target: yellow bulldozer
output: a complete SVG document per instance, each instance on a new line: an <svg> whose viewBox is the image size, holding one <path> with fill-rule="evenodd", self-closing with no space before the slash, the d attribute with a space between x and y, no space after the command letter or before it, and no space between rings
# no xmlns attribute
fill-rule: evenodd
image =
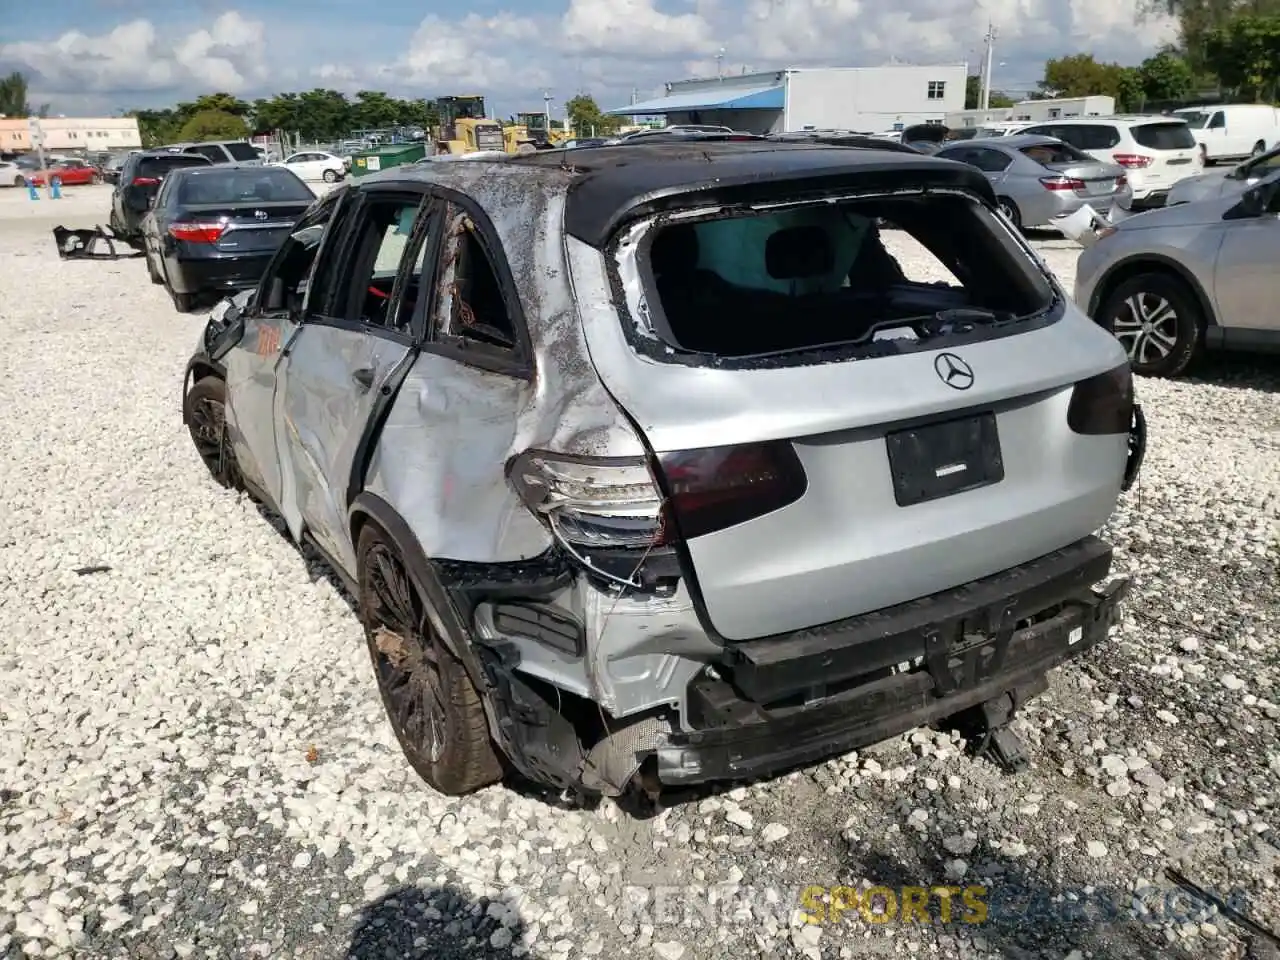
<svg viewBox="0 0 1280 960"><path fill-rule="evenodd" d="M516 115L516 124L505 128L508 152L529 152L533 150L552 149L560 146L569 139L567 131L549 127L546 112L522 112Z"/></svg>
<svg viewBox="0 0 1280 960"><path fill-rule="evenodd" d="M439 125L434 138L435 153L459 155L483 151L507 152L505 131L501 124L487 116L485 101L482 96L449 96L436 99L435 105L439 118Z"/></svg>

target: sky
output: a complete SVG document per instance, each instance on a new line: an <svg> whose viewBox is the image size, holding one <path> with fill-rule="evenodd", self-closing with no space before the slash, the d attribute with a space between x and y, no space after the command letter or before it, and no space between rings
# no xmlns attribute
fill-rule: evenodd
<svg viewBox="0 0 1280 960"><path fill-rule="evenodd" d="M483 94L493 116L542 109L544 92L550 93L553 117L574 94L588 92L606 109L660 95L663 82L695 76L715 76L720 63L725 73L807 66L876 66L887 62L980 64L988 21L996 25L993 89L1032 89L1048 58L1087 51L1102 60L1134 65L1175 36L1171 22L1138 16L1132 0L776 0L475 0L466 13L440 0L247 0L239 5L178 0L66 0L55 4L14 3L0 22L0 74L17 69L28 75L33 106L49 102L52 114L89 115L168 105L204 92L226 91L249 99L318 86L350 92L368 88L407 98Z"/></svg>

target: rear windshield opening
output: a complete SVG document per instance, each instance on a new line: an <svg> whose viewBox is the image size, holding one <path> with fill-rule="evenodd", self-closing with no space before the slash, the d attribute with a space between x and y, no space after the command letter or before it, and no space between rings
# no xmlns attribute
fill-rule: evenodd
<svg viewBox="0 0 1280 960"><path fill-rule="evenodd" d="M244 202L311 201L314 196L306 185L289 171L266 168L248 168L241 170L212 170L187 176L182 184L178 200L182 204L213 204Z"/></svg>
<svg viewBox="0 0 1280 960"><path fill-rule="evenodd" d="M991 212L964 196L936 196L855 200L658 227L648 251L652 297L655 293L661 311L650 311L655 335L672 347L730 358L872 342L883 338L918 340L949 331L937 326L959 316L946 311L967 310L962 322L980 326L1043 312L1054 302L1053 290L1031 260L998 226Z"/></svg>
<svg viewBox="0 0 1280 960"><path fill-rule="evenodd" d="M1179 150L1196 148L1196 142L1190 128L1183 122L1137 124L1130 130L1134 139L1140 146L1156 150Z"/></svg>

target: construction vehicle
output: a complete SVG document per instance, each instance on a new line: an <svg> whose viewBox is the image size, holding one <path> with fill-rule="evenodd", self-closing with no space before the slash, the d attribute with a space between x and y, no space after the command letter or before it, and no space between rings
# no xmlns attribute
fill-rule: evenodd
<svg viewBox="0 0 1280 960"><path fill-rule="evenodd" d="M523 139L530 143L537 149L552 149L563 145L569 138L568 131L560 128L549 127L548 118L545 112L522 112L517 115L517 129L523 131Z"/></svg>
<svg viewBox="0 0 1280 960"><path fill-rule="evenodd" d="M438 98L435 103L440 123L435 138L435 153L458 155L484 151L504 151L506 147L504 128L495 120L487 117L485 101L482 96L449 96Z"/></svg>

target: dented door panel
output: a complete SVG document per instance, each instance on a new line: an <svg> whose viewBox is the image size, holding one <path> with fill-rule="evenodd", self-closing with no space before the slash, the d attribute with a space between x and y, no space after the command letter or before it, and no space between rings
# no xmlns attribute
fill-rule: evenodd
<svg viewBox="0 0 1280 960"><path fill-rule="evenodd" d="M250 481L277 504L281 498L281 478L278 462L273 414L273 403L282 344L294 329L284 316L265 316L255 313L245 318L244 333L240 341L222 358L226 374L226 425L239 467Z"/></svg>

